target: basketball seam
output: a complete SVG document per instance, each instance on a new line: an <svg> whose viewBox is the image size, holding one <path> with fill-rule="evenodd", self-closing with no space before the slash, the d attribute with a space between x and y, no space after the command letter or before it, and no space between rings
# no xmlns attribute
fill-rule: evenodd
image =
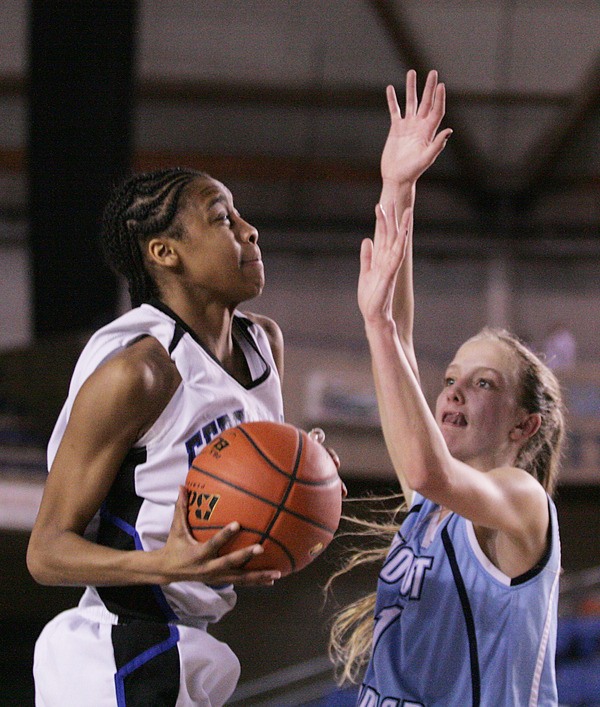
<svg viewBox="0 0 600 707"><path fill-rule="evenodd" d="M193 465L193 469L199 473L210 477L230 487L256 499L280 511L283 511L309 524L326 531L333 535L336 529L332 528L298 512L293 510L286 506L271 500L223 478L196 465ZM189 525L192 529L209 527L204 525L200 526Z"/></svg>
<svg viewBox="0 0 600 707"><path fill-rule="evenodd" d="M335 483L337 480L336 474L326 479L313 481L295 478L295 474L297 474L297 465L291 475L286 471L274 463L261 449L255 441L245 429L241 425L237 428L246 438L263 459L276 471L284 476L288 479L293 480L299 485L312 486L324 486L331 483ZM300 439L300 453L302 449L302 436L301 432L298 432ZM299 456L296 462L299 463Z"/></svg>
<svg viewBox="0 0 600 707"><path fill-rule="evenodd" d="M237 429L246 439L258 455L272 469L286 478L287 482L278 502L262 496L236 483L229 481L194 464L191 465L197 472L219 481L223 484L265 504L273 509L273 516L264 530L260 530L243 526L241 529L258 536L258 543L263 545L268 539L285 554L291 566L291 573L297 569L297 563L292 552L285 543L270 535L284 512L303 522L328 534L333 538L336 528L332 528L311 518L286 507L294 485L298 484L305 487L326 487L337 481L335 477L315 481L298 479L298 475L305 445L304 434L301 430L296 430L297 449L291 473L278 466L259 446L259 442L254 440L252 433L245 430L242 424ZM206 525L198 528L209 529ZM208 526L213 529L219 526Z"/></svg>
<svg viewBox="0 0 600 707"><path fill-rule="evenodd" d="M292 555L285 544L276 538L269 536L268 540L278 546L284 553L288 559L292 567L295 567L295 563ZM259 536L263 535L261 530L242 525L240 529L242 531L253 533ZM213 530L220 530L225 526L219 525L212 525L210 526L198 526L198 528L191 527L194 529L198 529L210 531ZM246 562L250 562L253 558L251 558Z"/></svg>
<svg viewBox="0 0 600 707"><path fill-rule="evenodd" d="M270 538L270 532L281 513L281 510L285 507L285 503L289 496L294 482L296 478L302 452L303 448L303 440L301 432L297 431L298 444L296 457L294 464L292 473L289 477L287 488L270 523L265 530L264 538ZM292 562L294 571L296 566L296 562Z"/></svg>
<svg viewBox="0 0 600 707"><path fill-rule="evenodd" d="M296 458L295 466L292 475L274 463L262 450L246 430L240 425L237 429L243 434L258 453L274 470L283 475L289 480L293 479L295 474L297 473L297 464L298 460Z"/></svg>

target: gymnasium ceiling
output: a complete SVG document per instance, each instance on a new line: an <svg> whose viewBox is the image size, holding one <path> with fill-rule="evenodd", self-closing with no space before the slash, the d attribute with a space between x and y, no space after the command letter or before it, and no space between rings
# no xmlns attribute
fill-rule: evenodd
<svg viewBox="0 0 600 707"><path fill-rule="evenodd" d="M597 242L600 219L600 1L587 0L139 0L134 168L141 169L176 163L205 169L229 185L243 214L291 248L304 239L315 247L333 247L370 229L379 188L378 159L388 126L384 87L392 82L401 95L406 68L415 68L421 78L433 67L447 85L448 100L445 124L455 131L443 155L419 183L417 216L420 230L431 241L447 245L465 238L491 242L489 235L522 240ZM26 1L4 0L0 5L0 117L0 208L5 219L21 218L26 211L24 179L26 122Z"/></svg>

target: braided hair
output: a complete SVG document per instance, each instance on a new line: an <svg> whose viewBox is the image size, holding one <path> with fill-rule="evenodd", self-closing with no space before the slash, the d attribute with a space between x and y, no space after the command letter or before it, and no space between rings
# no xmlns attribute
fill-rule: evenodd
<svg viewBox="0 0 600 707"><path fill-rule="evenodd" d="M154 235L165 233L174 238L181 238L182 234L177 218L180 206L184 203L181 198L184 187L197 178L205 178L209 176L201 171L181 168L167 168L156 171L134 174L115 189L103 213L101 235L104 255L112 269L126 278L131 302L133 307L159 295L157 284L151 276L145 264L142 246Z"/></svg>

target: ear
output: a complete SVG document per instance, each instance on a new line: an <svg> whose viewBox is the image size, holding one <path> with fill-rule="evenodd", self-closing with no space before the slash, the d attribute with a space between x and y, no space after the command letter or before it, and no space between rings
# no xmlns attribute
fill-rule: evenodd
<svg viewBox="0 0 600 707"><path fill-rule="evenodd" d="M146 248L147 255L151 263L165 267L170 268L176 267L179 262L179 257L170 239L162 237L155 237L148 242Z"/></svg>
<svg viewBox="0 0 600 707"><path fill-rule="evenodd" d="M510 431L510 438L514 441L524 441L535 435L541 426L542 419L540 413L532 413L527 415Z"/></svg>

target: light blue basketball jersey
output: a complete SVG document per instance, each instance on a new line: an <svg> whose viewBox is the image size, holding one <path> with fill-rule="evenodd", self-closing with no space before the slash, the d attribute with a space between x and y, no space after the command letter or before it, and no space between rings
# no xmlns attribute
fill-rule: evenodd
<svg viewBox="0 0 600 707"><path fill-rule="evenodd" d="M560 561L560 546L556 509L550 499L549 549L538 565L527 573L511 580L491 563L479 546L471 522L453 513L438 522L438 506L417 494L410 511L393 542L379 577L375 615L373 651L359 698L360 707L466 706L497 707L557 706L555 652Z"/></svg>

